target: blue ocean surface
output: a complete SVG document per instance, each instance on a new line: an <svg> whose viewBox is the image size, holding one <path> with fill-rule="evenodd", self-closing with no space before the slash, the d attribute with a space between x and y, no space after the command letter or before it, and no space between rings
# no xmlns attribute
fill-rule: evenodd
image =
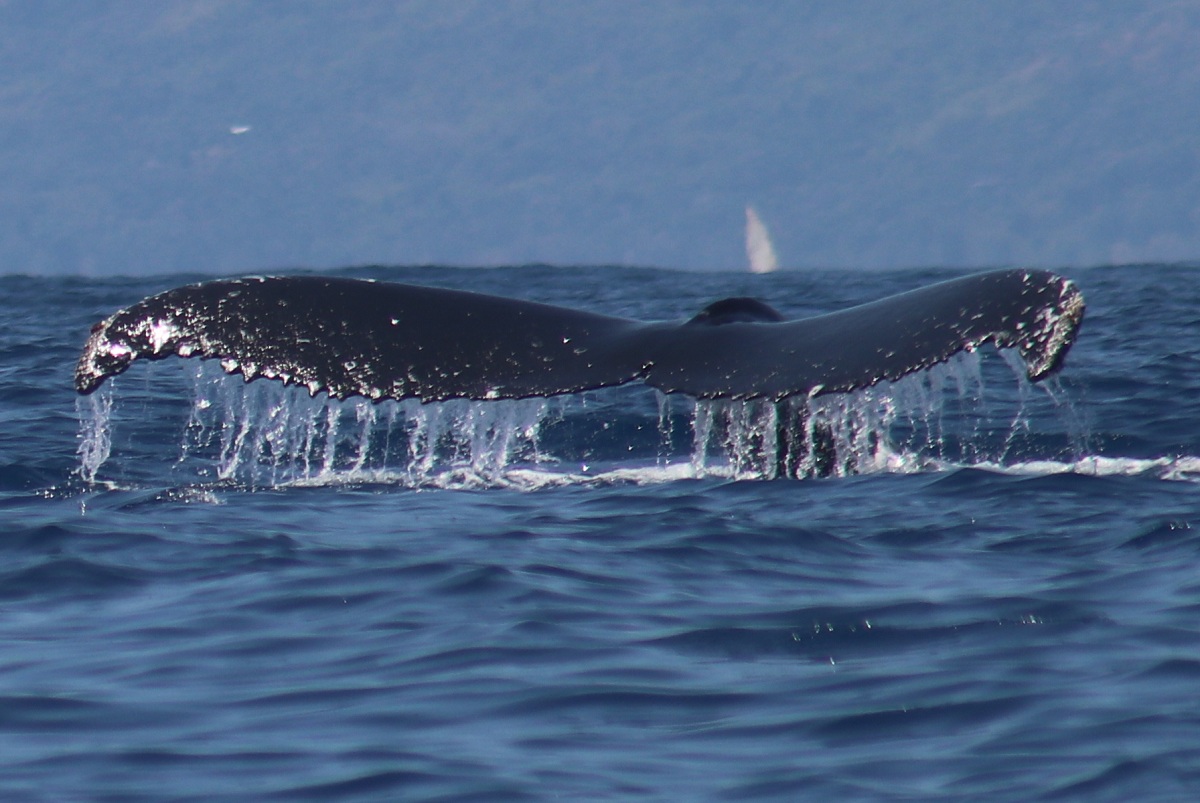
<svg viewBox="0 0 1200 803"><path fill-rule="evenodd" d="M199 276L102 279L0 277L0 800L964 800L1195 800L1200 790L1200 274L1194 266L1140 265L1068 270L1089 304L1079 339L1055 380L1031 386L994 350L867 392L823 400L819 411L856 463L821 479L765 480L751 449L765 413L749 402L696 402L633 386L560 399L440 404L337 402L262 380L247 384L200 360L140 362L92 396L77 399L70 377L89 328L119 307ZM492 292L643 319L683 319L719 297L756 295L791 317L824 312L955 276L964 271L701 273L648 269L533 266L495 269L361 268L336 273Z"/></svg>

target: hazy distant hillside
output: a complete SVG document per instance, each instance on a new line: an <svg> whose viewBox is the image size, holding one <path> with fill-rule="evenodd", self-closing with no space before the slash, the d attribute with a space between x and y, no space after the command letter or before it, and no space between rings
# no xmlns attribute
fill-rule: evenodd
<svg viewBox="0 0 1200 803"><path fill-rule="evenodd" d="M1200 258L1200 56L1200 3L722 2L442 2L34 2L0 2L0 270L37 272L241 271L293 265L332 266L354 263L630 263L703 268L741 266L744 204L752 202L770 227L783 265L1050 264Z"/></svg>

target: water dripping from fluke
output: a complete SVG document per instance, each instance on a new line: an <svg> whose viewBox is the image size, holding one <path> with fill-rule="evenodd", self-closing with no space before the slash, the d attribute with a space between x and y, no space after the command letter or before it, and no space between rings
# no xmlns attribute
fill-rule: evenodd
<svg viewBox="0 0 1200 803"><path fill-rule="evenodd" d="M450 400L445 402L340 400L271 382L246 382L205 363L193 363L187 408L171 410L180 420L173 443L157 443L177 451L176 479L184 483L211 483L249 488L376 484L409 487L536 487L587 482L660 482L703 477L743 480L825 477L878 473L911 473L955 465L1002 464L1028 429L1030 399L1056 399L1030 393L1022 375L1013 383L989 379L989 394L985 394L983 360L973 352L919 374L857 391L781 400L699 400L632 387L548 399ZM105 471L135 470L155 456L125 455L125 447L156 449L156 445L113 435L122 429L122 400L110 385L80 400L79 477L91 484Z"/></svg>
<svg viewBox="0 0 1200 803"><path fill-rule="evenodd" d="M89 397L76 397L76 409L80 422L77 452L79 457L78 476L87 483L94 483L99 469L109 458L111 451L111 440L110 423L113 401L113 388L108 388Z"/></svg>

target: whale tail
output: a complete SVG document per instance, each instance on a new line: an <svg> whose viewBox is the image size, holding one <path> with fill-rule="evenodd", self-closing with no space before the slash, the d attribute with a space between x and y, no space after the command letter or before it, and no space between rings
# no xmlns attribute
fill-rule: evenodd
<svg viewBox="0 0 1200 803"><path fill-rule="evenodd" d="M719 301L685 323L649 323L530 302L444 289L349 279L300 276L219 280L171 289L122 309L94 327L75 370L76 391L86 395L136 361L179 356L218 360L227 372L295 384L338 398L447 400L455 397L482 400L550 396L640 381L667 393L680 393L703 399L784 399L855 390L917 372L987 344L1018 350L1031 380L1037 381L1059 369L1083 318L1083 297L1071 281L1042 270L1006 270L958 278L827 315L788 321L764 303L747 298Z"/></svg>

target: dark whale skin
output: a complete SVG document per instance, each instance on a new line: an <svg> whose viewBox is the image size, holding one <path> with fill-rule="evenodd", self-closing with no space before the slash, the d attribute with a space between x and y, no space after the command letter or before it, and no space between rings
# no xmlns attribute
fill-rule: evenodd
<svg viewBox="0 0 1200 803"><path fill-rule="evenodd" d="M376 401L414 398L429 402L458 398L482 400L551 396L639 381L663 391L708 399L782 399L856 390L917 372L984 345L1018 349L1030 380L1038 381L1059 369L1083 319L1084 301L1075 283L1047 271L1012 269L962 277L832 313L787 322L763 301L738 298L716 302L685 323L645 322L471 292L354 279L301 276L218 280L171 289L122 309L94 327L75 369L75 388L86 395L137 360L182 356L219 360L225 370L251 379L270 378L342 399L359 395Z"/></svg>

